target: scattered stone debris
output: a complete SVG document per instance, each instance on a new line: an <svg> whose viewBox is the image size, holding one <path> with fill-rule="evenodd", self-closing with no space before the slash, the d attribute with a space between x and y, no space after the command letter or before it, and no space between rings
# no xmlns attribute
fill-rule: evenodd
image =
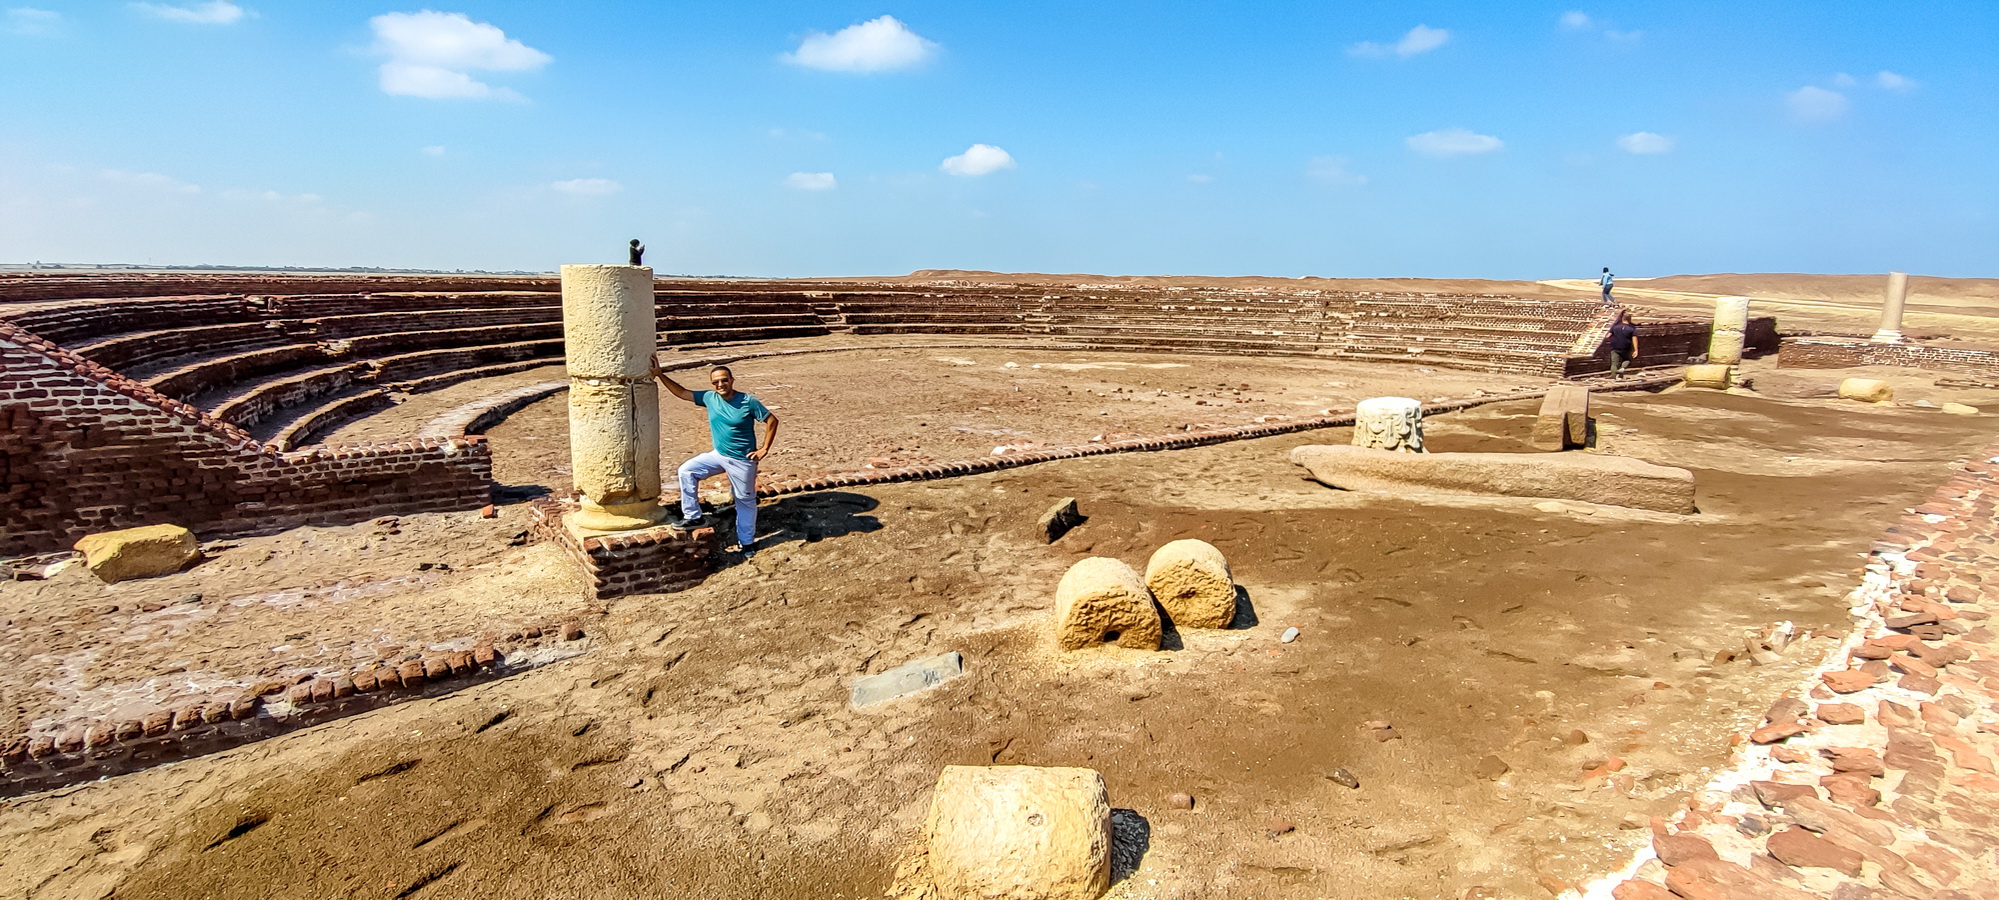
<svg viewBox="0 0 1999 900"><path fill-rule="evenodd" d="M1350 770L1343 768L1337 768L1327 774L1327 778L1350 789L1358 789L1361 785L1359 780Z"/></svg>
<svg viewBox="0 0 1999 900"><path fill-rule="evenodd" d="M1172 809L1191 810L1195 805L1195 800L1191 795L1183 793L1170 794L1166 799L1167 805Z"/></svg>
<svg viewBox="0 0 1999 900"><path fill-rule="evenodd" d="M1086 518L1080 513L1077 500L1073 497L1060 500L1041 516L1038 525L1038 532L1043 538L1045 543L1054 543L1071 530L1085 522Z"/></svg>
<svg viewBox="0 0 1999 900"><path fill-rule="evenodd" d="M1300 635L1300 631L1296 626L1286 627L1279 640L1284 643L1290 643L1295 641Z"/></svg>
<svg viewBox="0 0 1999 900"><path fill-rule="evenodd" d="M1391 724L1385 721L1371 720L1361 726L1363 730L1370 731L1377 741L1384 742L1401 738L1401 736Z"/></svg>

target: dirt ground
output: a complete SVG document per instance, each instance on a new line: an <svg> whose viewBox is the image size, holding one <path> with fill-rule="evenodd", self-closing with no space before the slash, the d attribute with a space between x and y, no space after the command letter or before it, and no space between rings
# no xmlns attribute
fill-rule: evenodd
<svg viewBox="0 0 1999 900"><path fill-rule="evenodd" d="M909 850L940 765L995 763L1090 766L1103 772L1120 809L1118 897L1452 897L1481 884L1508 896L1535 897L1618 865L1645 836L1641 817L1666 810L1726 758L1726 741L1817 660L1833 638L1809 639L1772 666L1711 662L1755 628L1778 620L1843 633L1845 593L1873 536L1945 477L1946 465L1991 443L1993 417L1950 417L1930 408L1681 391L1597 398L1600 450L1695 469L1701 513L1682 517L1573 504L1551 513L1529 501L1353 495L1318 486L1285 460L1294 445L1346 440L1338 429L1166 453L1106 455L980 476L783 497L763 509L767 549L686 592L613 601L587 656L439 699L396 706L207 758L0 804L0 895L35 897L877 897ZM1109 650L1057 656L1046 639L1054 582L1069 563L1091 554L1141 563L1163 541L1199 536L1224 550L1246 595L1235 629L1172 634L1161 653ZM406 518L400 535L472 558L411 595L461 612L512 588L497 571L521 511L509 506L485 535L448 516ZM1427 439L1433 450L1523 450L1536 404L1515 402L1430 418ZM950 649L966 654L966 677L863 713L845 705L854 678ZM777 400L859 428L894 427L868 377L853 389ZM267 592L326 579L353 565L351 554L319 541L264 574ZM1076 496L1089 521L1052 546L1031 537L1035 516L1063 496ZM1999 393L1938 391L1928 376L1898 374L1902 399L1999 405ZM976 357L952 379L1009 378L1019 353ZM1848 372L1773 373L1750 367L1790 395ZM217 557L249 559L285 536L249 540ZM758 393L794 377L774 367L744 384ZM495 431L496 454L509 459L526 443ZM1197 798L1191 812L1165 803L1177 791ZM1327 777L1343 767L1360 781L1351 789Z"/></svg>

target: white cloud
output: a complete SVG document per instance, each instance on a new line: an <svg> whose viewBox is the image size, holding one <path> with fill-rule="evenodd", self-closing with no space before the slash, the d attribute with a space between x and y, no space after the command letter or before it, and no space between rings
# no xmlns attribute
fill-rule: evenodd
<svg viewBox="0 0 1999 900"><path fill-rule="evenodd" d="M1596 19L1581 11L1572 10L1563 14L1558 20L1560 27L1566 31L1582 33L1595 33L1610 41L1617 43L1628 43L1637 41L1643 33L1637 31L1619 31L1611 29L1605 21Z"/></svg>
<svg viewBox="0 0 1999 900"><path fill-rule="evenodd" d="M1837 74L1833 77L1831 82L1835 87L1848 88L1855 86L1858 82L1851 76L1843 72Z"/></svg>
<svg viewBox="0 0 1999 900"><path fill-rule="evenodd" d="M548 186L554 190L576 196L606 196L622 190L622 185L612 180L600 178L582 178L553 182Z"/></svg>
<svg viewBox="0 0 1999 900"><path fill-rule="evenodd" d="M1629 153L1642 155L1663 154L1672 151L1677 143L1672 138L1653 133L1643 131L1620 136L1616 142L1619 147Z"/></svg>
<svg viewBox="0 0 1999 900"><path fill-rule="evenodd" d="M162 174L147 172L136 173L112 169L100 171L101 178L114 183L168 193L193 194L201 192L199 187Z"/></svg>
<svg viewBox="0 0 1999 900"><path fill-rule="evenodd" d="M228 0L211 0L213 1L185 6L175 6L145 2L133 3L132 7L151 16L165 20L193 24L226 25L239 21L246 13L243 8Z"/></svg>
<svg viewBox="0 0 1999 900"><path fill-rule="evenodd" d="M842 29L831 34L814 31L807 34L795 52L783 55L785 61L805 67L831 71L868 72L905 68L921 64L934 56L940 46L920 36L892 16L884 15L878 18Z"/></svg>
<svg viewBox="0 0 1999 900"><path fill-rule="evenodd" d="M1440 157L1481 154L1499 150L1504 146L1503 141L1494 136L1479 134L1463 128L1453 128L1423 133L1406 138L1405 143L1411 150L1427 156Z"/></svg>
<svg viewBox="0 0 1999 900"><path fill-rule="evenodd" d="M1015 160L1004 150L996 146L976 142L964 153L946 158L939 167L948 174L971 177L981 176L1002 170L1016 168Z"/></svg>
<svg viewBox="0 0 1999 900"><path fill-rule="evenodd" d="M510 38L498 26L470 20L466 15L427 10L415 13L388 13L369 19L376 38L375 50L389 58L380 67L380 87L387 94L437 99L519 98L513 91L493 87L472 77L470 71L527 71L537 69L553 60L549 55Z"/></svg>
<svg viewBox="0 0 1999 900"><path fill-rule="evenodd" d="M1848 110L1849 102L1843 94L1814 86L1806 86L1786 94L1786 101L1793 118L1801 122L1814 123L1830 122L1842 118Z"/></svg>
<svg viewBox="0 0 1999 900"><path fill-rule="evenodd" d="M432 145L421 148L421 151L424 155L434 157L443 157L446 153L446 148L441 145Z"/></svg>
<svg viewBox="0 0 1999 900"><path fill-rule="evenodd" d="M1910 78L1888 71L1884 70L1876 74L1876 84L1883 89L1904 93L1912 90L1918 86L1918 82Z"/></svg>
<svg viewBox="0 0 1999 900"><path fill-rule="evenodd" d="M1186 180L1191 183L1200 184L1206 184L1211 183L1215 180L1212 175L1201 173L1194 173L1186 176Z"/></svg>
<svg viewBox="0 0 1999 900"><path fill-rule="evenodd" d="M57 12L33 8L22 7L6 9L5 30L10 33L26 35L34 35L53 32L61 23L63 17Z"/></svg>
<svg viewBox="0 0 1999 900"><path fill-rule="evenodd" d="M1433 28L1419 23L1393 45L1384 45L1373 42L1363 42L1350 48L1349 52L1357 57L1384 58L1391 55L1404 58L1433 50L1447 42L1450 34L1448 30Z"/></svg>
<svg viewBox="0 0 1999 900"><path fill-rule="evenodd" d="M316 194L308 193L289 195L270 190L258 191L232 189L221 192L221 196L229 200L254 200L272 203L291 203L303 205L319 204L323 198Z"/></svg>
<svg viewBox="0 0 1999 900"><path fill-rule="evenodd" d="M810 191L822 191L834 189L837 185L837 179L833 173L822 173L796 172L788 175L784 182L787 187L799 190Z"/></svg>
<svg viewBox="0 0 1999 900"><path fill-rule="evenodd" d="M1558 19L1562 28L1569 30L1583 30L1591 28L1594 24L1592 17L1581 11L1567 11Z"/></svg>
<svg viewBox="0 0 1999 900"><path fill-rule="evenodd" d="M1349 171L1347 167L1349 162L1347 158L1335 156L1319 156L1307 161L1306 175L1313 180L1324 184L1335 185L1359 185L1367 183L1367 177Z"/></svg>

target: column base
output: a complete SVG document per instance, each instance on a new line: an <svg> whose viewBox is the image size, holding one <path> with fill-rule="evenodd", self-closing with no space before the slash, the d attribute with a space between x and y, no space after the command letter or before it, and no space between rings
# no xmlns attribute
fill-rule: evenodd
<svg viewBox="0 0 1999 900"><path fill-rule="evenodd" d="M1906 339L1900 330L1893 330L1883 329L1878 331L1872 336L1871 341L1877 343L1904 343Z"/></svg>
<svg viewBox="0 0 1999 900"><path fill-rule="evenodd" d="M530 530L537 538L558 546L582 571L599 600L635 594L676 591L697 585L714 570L717 541L713 528L682 529L663 525L611 533L577 529L573 521L579 510L572 504L545 498L531 502L529 509Z"/></svg>
<svg viewBox="0 0 1999 900"><path fill-rule="evenodd" d="M581 539L653 527L666 521L669 510L658 503L656 498L632 503L598 505L585 500L574 512L565 517L565 524Z"/></svg>

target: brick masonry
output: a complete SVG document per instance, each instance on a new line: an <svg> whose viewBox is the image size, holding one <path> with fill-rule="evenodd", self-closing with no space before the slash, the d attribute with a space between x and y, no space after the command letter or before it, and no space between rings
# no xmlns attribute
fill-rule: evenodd
<svg viewBox="0 0 1999 900"><path fill-rule="evenodd" d="M1930 898L1952 900L1999 897L1999 814L1991 805L1999 780L1999 648L1991 623L1999 608L1999 582L1992 575L1999 552L1999 443L1972 460L1877 541L1860 585L1849 596L1857 624L1819 669L1774 707L1754 731L1738 736L1733 763L1671 819L1653 819L1653 841L1624 872L1596 884L1587 896L1632 900L1647 898Z"/></svg>
<svg viewBox="0 0 1999 900"><path fill-rule="evenodd" d="M1786 368L1843 368L1863 366L1891 366L1946 371L1990 378L1999 378L1999 351L1929 346L1910 341L1887 344L1856 337L1813 336L1783 338L1778 359L1779 366Z"/></svg>
<svg viewBox="0 0 1999 900"><path fill-rule="evenodd" d="M530 530L536 539L557 545L586 574L599 600L635 594L679 591L698 584L712 572L717 539L713 528L681 529L668 526L579 540L562 522L563 516L577 508L574 504L548 499L533 500L529 509Z"/></svg>
<svg viewBox="0 0 1999 900"><path fill-rule="evenodd" d="M266 681L239 693L173 709L163 709L135 718L63 723L47 731L0 737L0 797L43 791L212 753L400 702L438 696L581 654L590 648L579 618L570 617L503 636L481 636L469 651L405 655L346 671L303 678L295 682Z"/></svg>
<svg viewBox="0 0 1999 900"><path fill-rule="evenodd" d="M350 523L381 515L476 508L489 502L491 459L483 438L467 437L282 453L234 427L54 345L7 322L0 322L0 557L64 549L86 533L171 522L208 534L247 533L307 525Z"/></svg>

